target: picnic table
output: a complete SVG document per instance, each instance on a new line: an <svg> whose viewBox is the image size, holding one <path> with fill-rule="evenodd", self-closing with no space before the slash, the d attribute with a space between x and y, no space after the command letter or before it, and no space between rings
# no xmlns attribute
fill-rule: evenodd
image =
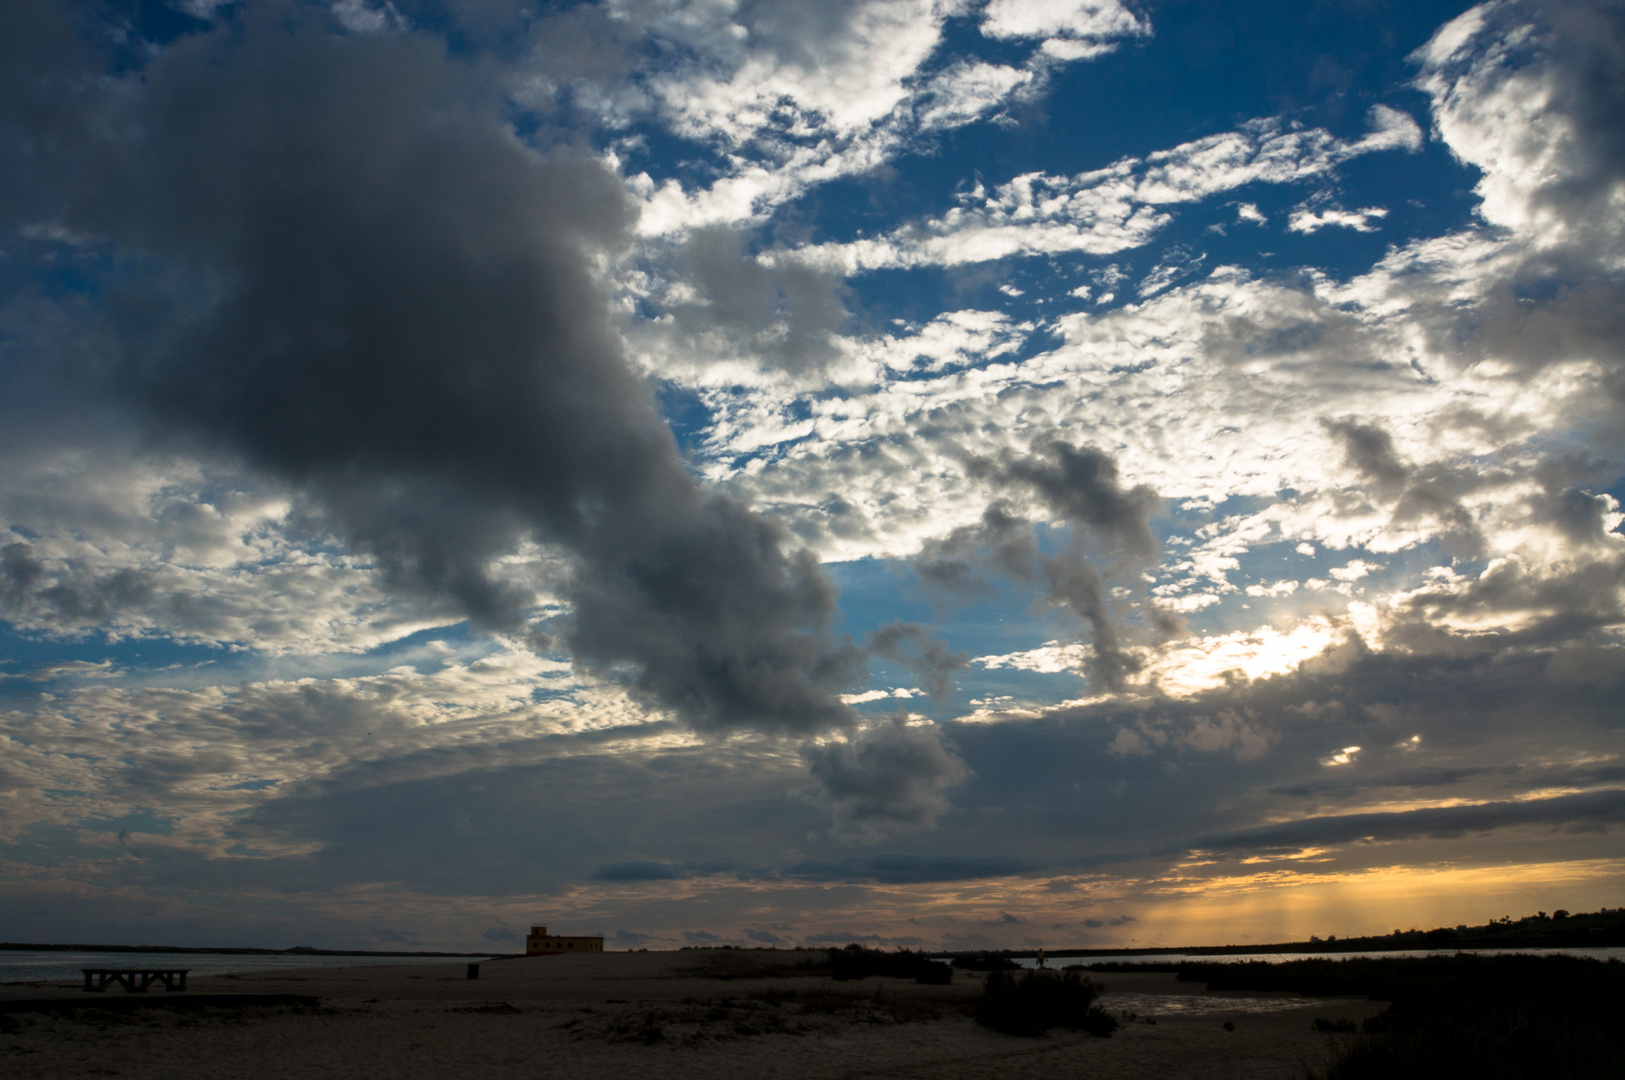
<svg viewBox="0 0 1625 1080"><path fill-rule="evenodd" d="M129 993L145 993L153 982L160 982L166 991L186 991L186 977L190 969L122 968L83 968L84 981L83 990L90 992L105 992L110 983L123 986Z"/></svg>

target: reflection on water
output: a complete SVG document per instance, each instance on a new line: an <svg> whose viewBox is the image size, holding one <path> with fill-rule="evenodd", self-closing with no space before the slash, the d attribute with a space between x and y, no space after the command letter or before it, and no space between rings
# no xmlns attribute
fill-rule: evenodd
<svg viewBox="0 0 1625 1080"><path fill-rule="evenodd" d="M1142 1017L1197 1016L1221 1013L1267 1013L1312 1006L1323 1007L1328 1001L1357 1000L1325 998L1232 997L1201 994L1156 994L1108 991L1099 999L1101 1007L1116 1013L1132 1012Z"/></svg>
<svg viewBox="0 0 1625 1080"><path fill-rule="evenodd" d="M89 967L169 967L190 969L191 977L269 970L285 970L321 967L345 967L468 963L484 960L489 956L452 956L436 957L338 956L270 954L160 953L25 951L0 951L0 983L82 981L81 969Z"/></svg>

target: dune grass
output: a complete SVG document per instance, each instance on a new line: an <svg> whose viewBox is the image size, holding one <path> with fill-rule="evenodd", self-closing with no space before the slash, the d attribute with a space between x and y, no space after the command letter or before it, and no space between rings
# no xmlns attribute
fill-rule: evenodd
<svg viewBox="0 0 1625 1080"><path fill-rule="evenodd" d="M854 944L841 949L828 949L830 973L835 981L846 981L878 976L912 979L917 983L933 985L946 985L952 982L953 969L948 965L907 949L892 951L869 949Z"/></svg>

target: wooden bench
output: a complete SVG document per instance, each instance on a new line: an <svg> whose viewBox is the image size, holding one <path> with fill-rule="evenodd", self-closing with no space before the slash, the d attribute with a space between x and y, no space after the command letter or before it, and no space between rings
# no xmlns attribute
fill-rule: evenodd
<svg viewBox="0 0 1625 1080"><path fill-rule="evenodd" d="M84 977L83 991L104 993L110 983L121 985L129 993L145 993L154 981L161 983L166 991L186 991L186 977L190 969L90 968L82 969Z"/></svg>

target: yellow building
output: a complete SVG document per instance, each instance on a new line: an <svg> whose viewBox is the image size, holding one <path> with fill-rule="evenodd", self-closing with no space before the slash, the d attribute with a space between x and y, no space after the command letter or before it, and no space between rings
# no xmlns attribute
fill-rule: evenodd
<svg viewBox="0 0 1625 1080"><path fill-rule="evenodd" d="M555 955L582 952L603 952L604 940L602 936L560 936L547 934L545 926L532 926L530 933L526 938L526 955Z"/></svg>

